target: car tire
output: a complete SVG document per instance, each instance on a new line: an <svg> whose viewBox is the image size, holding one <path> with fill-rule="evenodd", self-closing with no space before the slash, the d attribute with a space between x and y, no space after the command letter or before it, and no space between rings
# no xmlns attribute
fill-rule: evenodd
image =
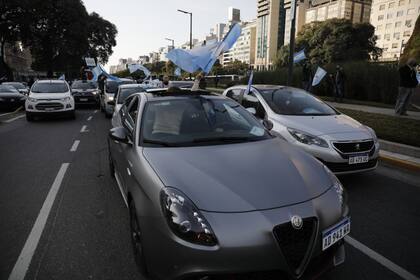
<svg viewBox="0 0 420 280"><path fill-rule="evenodd" d="M144 255L142 237L139 222L137 215L136 209L134 203L132 199L130 199L129 202L130 223L130 227L131 237L134 253L136 263L138 268L139 268L140 272L143 276L148 276L148 272Z"/></svg>
<svg viewBox="0 0 420 280"><path fill-rule="evenodd" d="M30 122L34 121L34 118L30 113L26 112L26 119L29 123Z"/></svg>
<svg viewBox="0 0 420 280"><path fill-rule="evenodd" d="M105 117L109 119L112 118L112 114L110 114L107 112L105 112Z"/></svg>
<svg viewBox="0 0 420 280"><path fill-rule="evenodd" d="M70 114L70 119L75 120L76 118L76 114L74 109Z"/></svg>

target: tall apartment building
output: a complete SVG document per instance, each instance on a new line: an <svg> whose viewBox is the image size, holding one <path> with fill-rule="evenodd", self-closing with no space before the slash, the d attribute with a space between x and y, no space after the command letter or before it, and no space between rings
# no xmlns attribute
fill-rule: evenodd
<svg viewBox="0 0 420 280"><path fill-rule="evenodd" d="M242 27L241 34L237 41L231 50L223 54L220 60L221 64L224 65L230 62L236 61L237 60L248 64L254 67L255 61L256 34L256 22L255 20L251 22L245 22L241 23Z"/></svg>
<svg viewBox="0 0 420 280"><path fill-rule="evenodd" d="M232 7L229 7L228 10L228 20L230 25L241 22L240 14L240 10Z"/></svg>
<svg viewBox="0 0 420 280"><path fill-rule="evenodd" d="M381 60L395 60L399 59L405 45L411 36L415 25L416 20L420 14L420 0L373 0L372 9L370 20L371 24L375 27L375 34L377 37L377 46L383 49Z"/></svg>
<svg viewBox="0 0 420 280"><path fill-rule="evenodd" d="M372 0L312 0L310 5L306 12L306 23L317 21L322 21L333 18L342 18L350 20L354 23L369 22L370 15L371 11Z"/></svg>

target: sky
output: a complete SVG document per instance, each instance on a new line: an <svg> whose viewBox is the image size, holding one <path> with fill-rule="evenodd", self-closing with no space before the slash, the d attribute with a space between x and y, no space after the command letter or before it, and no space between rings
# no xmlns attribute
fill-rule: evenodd
<svg viewBox="0 0 420 280"><path fill-rule="evenodd" d="M125 58L129 57L136 59L141 55L148 55L151 51L156 51L161 47L172 44L164 38L174 39L176 46L189 41L189 16L176 11L178 9L193 12L193 38L201 39L218 23L224 23L228 21L228 8L233 7L241 10L241 19L247 21L256 18L257 8L257 0L116 0L83 0L85 6L89 13L95 11L107 20L115 24L118 30L118 34L116 38L117 44L113 50L113 54L110 58L107 67L118 64L118 58Z"/></svg>

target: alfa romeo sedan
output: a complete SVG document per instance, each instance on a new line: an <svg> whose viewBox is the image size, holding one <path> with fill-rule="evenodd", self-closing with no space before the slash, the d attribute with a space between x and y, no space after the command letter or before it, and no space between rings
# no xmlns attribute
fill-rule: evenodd
<svg viewBox="0 0 420 280"><path fill-rule="evenodd" d="M326 269L339 265L344 261L344 236L350 232L350 221L345 192L339 181L327 167L313 157L283 140L270 134L271 123L266 121L262 124L250 113L233 100L203 92L180 91L168 93L140 93L129 96L121 109L122 126L110 129L109 146L109 160L111 173L115 178L130 213L131 236L136 260L142 272L154 279L208 279L234 275L234 279L275 279L286 274L295 278L318 275Z"/></svg>
<svg viewBox="0 0 420 280"><path fill-rule="evenodd" d="M259 119L273 121L273 132L294 145L304 150L323 162L336 174L346 174L373 170L377 167L379 152L379 144L374 130L343 114L309 93L300 89L289 87L269 85L254 85L249 94L245 94L247 86L236 86L228 89L222 94L235 100L253 113Z"/></svg>

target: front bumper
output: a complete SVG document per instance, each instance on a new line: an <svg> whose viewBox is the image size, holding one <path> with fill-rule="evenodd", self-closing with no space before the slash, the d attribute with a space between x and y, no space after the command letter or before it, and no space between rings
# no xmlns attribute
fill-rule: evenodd
<svg viewBox="0 0 420 280"><path fill-rule="evenodd" d="M74 94L73 96L76 104L78 105L85 104L98 104L98 98L96 95L90 94L84 94L82 95L78 94Z"/></svg>
<svg viewBox="0 0 420 280"><path fill-rule="evenodd" d="M48 101L28 102L28 100L25 104L25 108L26 112L28 112L32 114L49 114L56 113L54 114L74 112L75 108L74 100L68 101L56 100L52 100L54 101Z"/></svg>
<svg viewBox="0 0 420 280"><path fill-rule="evenodd" d="M158 279L191 279L208 276L217 278L229 275L242 276L256 275L268 277L259 279L277 279L276 276L288 274L296 278L310 274L309 276L317 274L339 264L334 258L343 259L343 253L342 242L322 252L322 231L341 220L347 213L342 213L335 191L331 189L322 195L310 201L287 207L268 210L242 213L226 213L202 212L214 231L218 240L218 245L211 247L203 246L189 243L174 235L163 218L141 216L140 220L144 239L144 250L149 271ZM291 268L288 257L282 251L280 244L276 238L274 230L278 225L290 225L290 215L298 215L304 219L312 219L316 221L316 226L314 230L313 240L307 248L306 252L308 259L302 266L304 273L296 276L295 270Z"/></svg>

